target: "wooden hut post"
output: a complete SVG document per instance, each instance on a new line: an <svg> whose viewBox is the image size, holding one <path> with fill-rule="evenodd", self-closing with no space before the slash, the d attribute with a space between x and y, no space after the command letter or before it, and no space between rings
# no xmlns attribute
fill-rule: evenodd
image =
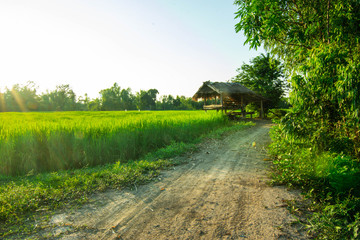
<svg viewBox="0 0 360 240"><path fill-rule="evenodd" d="M245 110L243 106L244 106L244 102L243 93L241 96L241 107L242 117L245 118L246 117Z"/></svg>
<svg viewBox="0 0 360 240"><path fill-rule="evenodd" d="M215 100L214 105L217 105L217 96L215 94ZM216 110L218 113L219 110L216 106Z"/></svg>
<svg viewBox="0 0 360 240"><path fill-rule="evenodd" d="M204 105L203 107L205 111L206 113L207 111L206 107L205 109L206 103L206 97L204 97Z"/></svg>
<svg viewBox="0 0 360 240"><path fill-rule="evenodd" d="M222 114L223 112L223 107L224 109L223 102L223 95L221 92L220 96L221 108Z"/></svg>
<svg viewBox="0 0 360 240"><path fill-rule="evenodd" d="M264 116L263 102L261 99L261 107L260 118L263 118Z"/></svg>

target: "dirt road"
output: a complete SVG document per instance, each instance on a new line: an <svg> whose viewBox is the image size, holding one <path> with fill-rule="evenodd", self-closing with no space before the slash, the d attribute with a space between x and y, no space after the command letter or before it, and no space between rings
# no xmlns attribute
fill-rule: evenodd
<svg viewBox="0 0 360 240"><path fill-rule="evenodd" d="M163 173L157 181L143 186L136 186L133 190L115 191L110 191L93 196L90 203L77 210L72 210L54 216L49 223L56 225L51 234L57 239L307 239L302 233L297 231L298 226L294 224L295 218L289 214L285 201L298 198L300 193L288 191L283 187L272 187L267 184L269 162L265 161L266 155L265 147L270 141L268 134L270 123L261 121L257 126L242 131L234 132L222 140L215 140L203 144L198 152L185 157L190 158L190 162Z"/></svg>

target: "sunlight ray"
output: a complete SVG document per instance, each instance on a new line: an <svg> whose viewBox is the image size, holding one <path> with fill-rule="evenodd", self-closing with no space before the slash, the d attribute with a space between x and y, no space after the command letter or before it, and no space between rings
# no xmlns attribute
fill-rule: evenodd
<svg viewBox="0 0 360 240"><path fill-rule="evenodd" d="M5 102L5 98L3 93L0 93L0 112L4 112L7 111Z"/></svg>
<svg viewBox="0 0 360 240"><path fill-rule="evenodd" d="M13 90L11 90L11 93L19 107L22 112L27 112L28 110L24 103L23 99L21 97L18 93L17 91Z"/></svg>

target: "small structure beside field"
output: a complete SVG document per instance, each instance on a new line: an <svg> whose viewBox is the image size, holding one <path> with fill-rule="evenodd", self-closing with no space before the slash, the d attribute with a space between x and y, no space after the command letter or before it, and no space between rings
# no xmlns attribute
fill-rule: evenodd
<svg viewBox="0 0 360 240"><path fill-rule="evenodd" d="M220 110L225 111L226 114L228 110L232 110L228 114L232 116L238 115L242 115L243 118L248 114L252 115L255 112L246 112L245 107L250 103L256 102L260 102L261 109L260 114L261 119L264 116L263 101L267 101L267 99L258 94L257 94L239 83L223 82L212 82L208 81L203 83L203 84L195 94L192 99L196 101L200 99L204 99L204 103L203 110ZM206 105L207 100L212 99L214 104ZM241 112L235 112L235 110L241 110Z"/></svg>

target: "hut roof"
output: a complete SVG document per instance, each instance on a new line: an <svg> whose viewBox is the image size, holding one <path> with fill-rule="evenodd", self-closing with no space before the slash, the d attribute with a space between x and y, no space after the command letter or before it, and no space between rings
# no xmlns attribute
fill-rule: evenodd
<svg viewBox="0 0 360 240"><path fill-rule="evenodd" d="M242 96L248 101L254 102L255 101L267 100L267 99L257 94L239 83L221 82L212 82L208 81L203 83L203 84L195 94L193 97L194 100L198 100L200 98L209 98L222 95L225 97L229 97L235 99L237 99Z"/></svg>

